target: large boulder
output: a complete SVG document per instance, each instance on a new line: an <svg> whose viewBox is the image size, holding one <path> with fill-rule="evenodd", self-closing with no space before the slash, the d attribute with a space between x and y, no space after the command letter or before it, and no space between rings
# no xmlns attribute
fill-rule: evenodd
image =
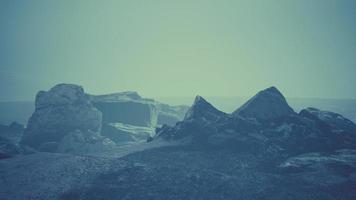
<svg viewBox="0 0 356 200"><path fill-rule="evenodd" d="M51 146L51 150L56 149L56 145L66 136L74 131L79 131L86 132L89 130L93 132L100 132L102 121L102 115L100 111L93 106L88 97L81 86L70 84L59 84L47 91L40 91L36 96L35 107L35 111L30 118L21 140L21 145L31 147L38 150L42 147L46 146Z"/></svg>

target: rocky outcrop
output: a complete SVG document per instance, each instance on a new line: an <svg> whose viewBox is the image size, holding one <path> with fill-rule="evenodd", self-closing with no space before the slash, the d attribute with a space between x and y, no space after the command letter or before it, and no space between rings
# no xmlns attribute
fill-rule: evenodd
<svg viewBox="0 0 356 200"><path fill-rule="evenodd" d="M197 96L194 101L193 105L189 109L186 114L183 121L179 122L173 127L166 125L156 129L156 133L155 137L162 137L169 140L172 139L181 139L188 136L192 137L193 140L199 143L204 141L211 135L215 134L217 130L216 128L217 124L220 120L228 117L228 115L220 111L213 106L202 97L201 96Z"/></svg>
<svg viewBox="0 0 356 200"><path fill-rule="evenodd" d="M189 139L196 144L226 148L239 149L239 151L245 151L254 152L266 156L297 155L303 153L316 151L331 152L340 149L347 148L356 149L356 124L336 113L321 111L310 108L302 111L298 114L293 111L289 106L282 95L274 86L258 93L244 105L231 114L227 114L220 111L215 108L201 97L198 96L183 121L179 122L173 126L164 126L156 130L156 135L152 138L162 138L166 140L172 140Z"/></svg>
<svg viewBox="0 0 356 200"><path fill-rule="evenodd" d="M21 145L31 147L38 150L42 148L48 149L50 145L50 149L55 150L59 143L69 134L78 130L78 131L85 132L90 131L100 133L102 121L102 113L94 107L85 93L82 87L71 84L60 84L55 86L48 91L41 91L37 94L35 104L35 111L29 120L21 141Z"/></svg>

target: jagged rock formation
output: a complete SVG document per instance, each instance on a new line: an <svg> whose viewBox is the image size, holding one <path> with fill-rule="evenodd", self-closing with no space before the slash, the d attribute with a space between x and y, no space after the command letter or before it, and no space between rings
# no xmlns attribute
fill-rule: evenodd
<svg viewBox="0 0 356 200"><path fill-rule="evenodd" d="M154 138L163 138L169 140L176 139L190 138L196 143L208 145L219 146L226 148L235 148L245 151L256 151L262 154L279 155L285 154L292 155L315 151L331 151L344 148L356 148L356 125L349 120L337 114L310 108L302 111L298 114L290 107L283 96L274 86L258 93L240 108L231 114L227 114L219 111L201 97L198 96L183 121L179 122L173 127L167 126L157 129L156 134Z"/></svg>
<svg viewBox="0 0 356 200"><path fill-rule="evenodd" d="M209 103L202 97L200 96L196 96L196 97L193 104L187 112L185 116L184 120L195 120L199 119L204 120L211 122L213 122L219 120L220 118L225 116L226 114L220 111L214 107Z"/></svg>
<svg viewBox="0 0 356 200"><path fill-rule="evenodd" d="M168 139L174 138L175 139L183 138L187 136L192 136L195 141L203 140L209 136L207 135L211 135L216 132L215 124L221 119L228 115L220 111L215 108L203 98L201 96L197 96L193 104L187 112L185 116L183 121L179 122L174 126L172 127L165 125L160 128L156 129L156 137L162 137Z"/></svg>
<svg viewBox="0 0 356 200"><path fill-rule="evenodd" d="M355 124L338 114L309 108L298 113L290 112L279 112L277 107L270 106L268 102L276 102L266 99L260 99L266 107L262 107L262 111L269 110L273 115L250 112L245 116L241 114L227 114L219 111L201 97L198 97L184 119L173 126L164 126L158 129L151 143L137 145L132 149L122 148L120 152L109 152L99 155L74 155L39 153L0 160L0 169L0 196L4 199L151 199L170 199L202 199L206 200L231 199L310 200L356 200L356 169ZM101 137L94 132L76 131L66 135L61 144L70 146L60 146L61 152L78 147L82 152L87 149L85 145L92 142L91 138ZM121 131L129 131L135 128L125 124L108 124L113 127L118 126ZM145 145L159 148L142 149ZM53 148L49 142L46 148ZM275 98L267 95L262 98ZM285 108L284 104L278 104ZM95 143L101 140L95 139Z"/></svg>
<svg viewBox="0 0 356 200"><path fill-rule="evenodd" d="M36 95L35 110L28 122L28 123L21 140L21 145L28 146L38 150L43 149L48 149L55 150L62 139L72 132L78 130L86 133L89 130L93 132L100 132L102 116L101 112L94 107L85 93L82 87L70 84L60 84L55 86L48 91L41 91Z"/></svg>

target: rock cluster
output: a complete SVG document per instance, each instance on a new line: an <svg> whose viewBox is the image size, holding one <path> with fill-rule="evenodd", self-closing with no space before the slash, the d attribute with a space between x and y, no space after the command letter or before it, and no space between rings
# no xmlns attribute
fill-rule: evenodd
<svg viewBox="0 0 356 200"><path fill-rule="evenodd" d="M338 114L311 108L304 109L299 113L295 113L286 101L282 94L274 86L258 93L241 107L231 114L227 114L218 110L200 96L198 96L183 121L179 122L174 126L164 126L156 130L156 135L152 138L162 138L168 140L173 140L188 139L196 144L205 145L219 146L223 148L234 148L243 151L252 151L275 156L284 155L294 155L316 151L332 151L345 148L356 149L356 126L353 122Z"/></svg>

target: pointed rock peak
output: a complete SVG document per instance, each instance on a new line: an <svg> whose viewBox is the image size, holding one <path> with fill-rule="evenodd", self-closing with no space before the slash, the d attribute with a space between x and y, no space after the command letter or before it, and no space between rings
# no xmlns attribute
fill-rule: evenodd
<svg viewBox="0 0 356 200"><path fill-rule="evenodd" d="M270 87L264 90L260 91L257 95L270 96L277 96L285 101L285 99L281 92L275 87L273 86L271 87Z"/></svg>
<svg viewBox="0 0 356 200"><path fill-rule="evenodd" d="M233 113L233 115L236 115L249 118L254 118L264 120L276 118L289 115L294 113L293 109L289 106L286 100L279 90L275 87L271 87L266 89L259 92L242 106Z"/></svg>
<svg viewBox="0 0 356 200"><path fill-rule="evenodd" d="M274 86L272 86L268 88L262 91L271 91L280 93L280 91Z"/></svg>
<svg viewBox="0 0 356 200"><path fill-rule="evenodd" d="M198 95L195 97L195 99L193 105L193 106L199 104L210 104L211 106L211 104L207 102L204 98Z"/></svg>
<svg viewBox="0 0 356 200"><path fill-rule="evenodd" d="M220 111L208 102L202 97L198 95L195 99L193 104L187 112L184 119L185 120L193 119L204 118L208 120L216 120L222 116L226 114L221 111Z"/></svg>

